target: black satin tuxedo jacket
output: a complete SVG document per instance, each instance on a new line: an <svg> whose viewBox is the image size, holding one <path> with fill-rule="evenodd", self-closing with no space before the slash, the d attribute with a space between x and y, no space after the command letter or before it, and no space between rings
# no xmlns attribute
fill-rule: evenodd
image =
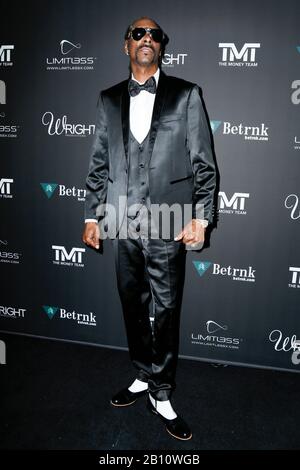
<svg viewBox="0 0 300 470"><path fill-rule="evenodd" d="M196 203L202 203L204 207L204 218L212 223L214 196L216 181L216 170L212 152L210 134L198 86L185 80L167 75L161 71L158 83L154 105L149 139L149 196L152 204L192 204L194 217L198 216L195 211ZM129 116L130 97L128 91L128 79L101 92L98 100L96 128L86 183L87 190L85 208L85 218L99 218L99 204L109 203L115 206L119 223L121 224L127 206L119 203L119 196L123 196L124 201L127 194L128 170Z"/></svg>

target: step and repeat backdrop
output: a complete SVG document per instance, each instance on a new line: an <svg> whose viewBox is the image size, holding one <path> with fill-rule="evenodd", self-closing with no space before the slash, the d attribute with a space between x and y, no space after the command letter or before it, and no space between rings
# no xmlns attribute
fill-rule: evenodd
<svg viewBox="0 0 300 470"><path fill-rule="evenodd" d="M102 255L88 248L81 241L84 214L85 182L95 126L96 106L99 91L128 77L128 58L123 51L123 39L126 28L135 18L145 15L152 17L164 28L170 39L162 65L166 74L177 76L198 84L202 89L210 121L220 176L217 227L212 231L209 246L199 252L188 252L181 324L180 357L217 362L299 371L297 340L300 336L300 202L300 3L296 0L277 2L266 0L240 1L154 0L146 4L137 0L45 0L24 2L17 5L3 0L1 10L0 59L0 210L1 216L0 239L0 330L4 331L126 349L127 345L121 308L117 292L111 241L106 239Z"/></svg>

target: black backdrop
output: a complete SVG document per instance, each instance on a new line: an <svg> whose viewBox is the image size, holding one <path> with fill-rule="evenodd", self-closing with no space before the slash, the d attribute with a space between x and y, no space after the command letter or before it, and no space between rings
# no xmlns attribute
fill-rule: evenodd
<svg viewBox="0 0 300 470"><path fill-rule="evenodd" d="M299 297L300 293L299 204L300 112L300 40L299 29L300 3L295 0L276 2L269 0L236 1L154 0L148 5L136 0L73 0L27 2L15 6L9 1L2 2L0 73L0 140L1 144L0 199L1 220L0 239L0 269L1 275L0 330L123 348L127 346L121 310L118 296L110 241L106 241L103 257L88 249L82 244L84 185L94 128L96 101L100 90L126 78L128 71L128 59L123 52L123 35L127 25L142 14L153 17L166 31L170 39L163 65L164 72L195 82L201 86L211 122L220 174L219 223L211 238L211 246L202 251L188 254L184 301L182 313L180 353L183 357L298 371L299 366L291 361L293 344L300 329Z"/></svg>

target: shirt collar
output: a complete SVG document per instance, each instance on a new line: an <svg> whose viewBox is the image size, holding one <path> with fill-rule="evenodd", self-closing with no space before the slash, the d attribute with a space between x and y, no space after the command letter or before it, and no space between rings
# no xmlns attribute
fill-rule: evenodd
<svg viewBox="0 0 300 470"><path fill-rule="evenodd" d="M153 75L155 79L156 83L156 87L158 84L158 82L160 73L160 69L158 66L158 68L154 75ZM140 81L136 80L132 72L131 74L131 78L136 81L140 84L144 83L142 82L138 82Z"/></svg>

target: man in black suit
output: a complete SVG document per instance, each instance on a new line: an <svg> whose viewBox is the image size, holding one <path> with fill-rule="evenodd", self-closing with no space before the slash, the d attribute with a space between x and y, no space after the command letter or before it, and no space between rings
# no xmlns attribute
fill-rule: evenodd
<svg viewBox="0 0 300 470"><path fill-rule="evenodd" d="M137 376L133 383L113 396L111 403L115 406L127 406L135 402L137 398L147 393L147 405L151 412L160 417L169 433L176 438L184 440L191 439L192 434L188 425L173 409L170 399L175 387L175 376L178 354L180 313L184 280L186 249L198 249L204 243L206 227L213 219L213 209L216 184L216 169L212 153L210 135L198 85L167 75L159 68L168 38L158 24L147 16L134 21L126 30L124 49L130 60L131 77L99 94L96 129L86 184L87 188L83 242L98 250L105 235L113 240L118 288L124 315L130 358L137 371ZM161 219L152 208L175 206L180 209L166 232L161 226ZM149 317L149 305L152 300L153 326ZM190 209L188 218L185 209ZM168 217L162 215L163 222Z"/></svg>

